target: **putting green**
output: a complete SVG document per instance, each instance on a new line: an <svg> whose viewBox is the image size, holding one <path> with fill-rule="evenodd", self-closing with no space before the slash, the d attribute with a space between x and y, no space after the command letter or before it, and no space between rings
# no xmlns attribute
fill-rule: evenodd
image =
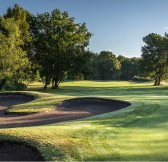
<svg viewBox="0 0 168 162"><path fill-rule="evenodd" d="M26 105L26 110L29 111L28 107L30 106L33 110L39 109L41 104L45 104L46 109L48 105L51 109L55 102L56 102L66 99L78 97L99 97L124 100L132 103L132 105L126 108L113 112L70 122L64 122L56 124L41 126L21 128L4 129L0 129L0 140L7 140L24 142L37 148L46 160L87 160L94 161L109 160L125 161L123 160L142 161L146 160L159 161L168 160L168 105L168 86L164 85L157 87L152 86L152 83L119 82L83 81L76 82L68 82L62 83L60 88L57 90L46 90L42 95L39 91L38 95L45 96L38 99L43 102L34 103L32 102L31 106ZM42 85L36 84L30 86L29 90L37 89ZM24 110L24 104L18 108ZM47 101L47 96L50 96Z"/></svg>

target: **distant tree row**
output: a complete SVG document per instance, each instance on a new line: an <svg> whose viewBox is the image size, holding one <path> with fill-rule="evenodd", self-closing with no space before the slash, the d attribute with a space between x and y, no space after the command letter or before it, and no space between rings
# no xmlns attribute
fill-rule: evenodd
<svg viewBox="0 0 168 162"><path fill-rule="evenodd" d="M160 34L151 33L143 38L143 40L145 44L142 48L142 54L140 58L127 58L123 56L119 55L118 57L111 52L107 51L103 51L99 54L97 54L87 51L86 54L87 58L84 64L82 65L84 66L80 65L81 73L79 73L79 67L78 69L78 73L75 74L74 71L70 73L69 78L73 80L76 75L78 79L79 78L95 80L126 80L145 81L154 80L154 85L158 86L159 84L160 86L161 81L166 80L168 79L168 35L166 32L164 36L158 35Z"/></svg>
<svg viewBox="0 0 168 162"><path fill-rule="evenodd" d="M54 10L50 13L46 12L41 14L33 15L29 12L16 4L13 8L9 7L6 13L2 16L0 16L0 90L20 90L25 88L25 84L35 80L42 80L46 89L50 83L53 88L57 88L62 80L68 79L107 80L149 80L146 78L150 78L154 80L154 85L160 85L161 80L168 79L168 35L166 34L163 36L152 33L143 38L145 44L142 48L142 58L127 58L121 55L117 56L111 52L107 51L103 51L98 54L86 50L86 48L92 35L88 30L85 23L76 23L74 18L71 18L67 12L62 12L58 9Z"/></svg>
<svg viewBox="0 0 168 162"><path fill-rule="evenodd" d="M139 58L127 58L123 56L119 55L118 58L116 55L109 51L103 51L99 54L88 51L86 51L85 57L82 64L79 64L78 68L75 68L73 71L69 71L67 74L66 78L69 79L77 79L96 80L131 80L136 76L140 76L141 74L140 69L140 65L141 59Z"/></svg>

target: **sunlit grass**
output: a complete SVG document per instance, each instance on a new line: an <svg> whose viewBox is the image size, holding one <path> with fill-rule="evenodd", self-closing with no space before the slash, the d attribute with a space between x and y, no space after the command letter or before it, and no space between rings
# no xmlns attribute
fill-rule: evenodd
<svg viewBox="0 0 168 162"><path fill-rule="evenodd" d="M44 112L47 111L54 110L56 106L54 106L65 98L60 99L62 98L57 98L55 95L43 93L38 92L28 91L29 92L23 91L25 92L12 92L15 93L20 93L24 94L25 93L30 95L35 96L35 100L34 100L30 102L28 102L24 104L15 105L6 110L7 113L25 114L38 113Z"/></svg>
<svg viewBox="0 0 168 162"><path fill-rule="evenodd" d="M126 100L132 102L131 106L127 108L113 112L70 122L70 121L54 124L35 127L16 128L8 129L0 129L0 140L12 140L25 142L38 148L42 155L47 160L77 160L102 161L100 160L109 161L114 160L118 161L133 160L142 161L146 160L159 161L168 160L168 88L167 84L158 87L152 86L152 83L119 82L84 81L75 82L63 82L58 90L53 90L49 89L45 90L41 89L41 85L38 83L31 85L28 90L32 90L34 89L39 90L38 95L41 96L38 100L28 104L33 105L33 109L39 109L39 105L51 106L52 108L56 102L68 98L90 96L112 98ZM18 106L21 109L24 105Z"/></svg>

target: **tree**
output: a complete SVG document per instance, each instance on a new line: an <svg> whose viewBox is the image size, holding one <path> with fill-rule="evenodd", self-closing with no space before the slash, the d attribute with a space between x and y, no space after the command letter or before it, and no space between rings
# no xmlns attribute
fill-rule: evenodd
<svg viewBox="0 0 168 162"><path fill-rule="evenodd" d="M77 62L73 65L75 66L67 73L67 79L76 80L76 79L80 80L84 79L91 80L93 77L93 63L94 55L96 55L92 52L88 50L86 51L85 51L79 56L77 58L75 62Z"/></svg>
<svg viewBox="0 0 168 162"><path fill-rule="evenodd" d="M143 38L143 40L146 45L145 44L142 48L142 62L141 67L145 73L155 80L154 83L154 85L158 86L168 71L167 72L168 67L167 60L168 56L167 49L167 42L166 37L164 37L158 34L152 33Z"/></svg>
<svg viewBox="0 0 168 162"><path fill-rule="evenodd" d="M20 32L20 39L22 39L23 43L24 41L23 48L24 50L28 50L29 49L28 46L30 46L31 40L31 36L29 30L29 24L31 20L30 20L32 16L29 12L21 7L17 4L15 4L14 7L11 8L11 7L8 8L6 13L2 16L5 18L13 18L14 20L18 25Z"/></svg>
<svg viewBox="0 0 168 162"><path fill-rule="evenodd" d="M20 69L18 69L16 73L15 72L11 79L12 81L13 79L15 83L25 80L31 80L35 77L36 71L34 70L34 66L31 62L30 60L31 60L30 52L32 48L32 42L31 44L32 38L30 34L30 30L29 30L31 18L32 16L29 11L26 10L19 6L20 5L15 4L13 7L9 7L7 10L7 12L2 16L7 19L8 18L12 18L13 20L17 25L19 29L20 33L20 39L21 39L23 43L19 46L21 47L23 51L25 51L27 56L29 60L29 65L24 68Z"/></svg>
<svg viewBox="0 0 168 162"><path fill-rule="evenodd" d="M21 32L18 25L15 21L15 20L11 18L7 18L1 17L0 20L0 89L2 89L3 85L6 83L7 79L14 75L17 71L18 70L23 68L28 65L28 60L26 56L26 52L20 47L24 45L23 39L22 41L21 36Z"/></svg>
<svg viewBox="0 0 168 162"><path fill-rule="evenodd" d="M91 35L88 31L85 23L79 24L74 22L74 18L70 18L67 12L60 13L62 12L57 9L49 13L38 14L38 15L33 17L31 25L31 32L33 36L33 42L35 47L32 53L34 58L34 62L38 64L40 71L41 77L43 77L45 81L45 85L44 88L46 88L48 84L52 81L52 88L57 88L60 82L63 78L65 74L72 69L78 60L77 58L83 53L86 46L88 45Z"/></svg>
<svg viewBox="0 0 168 162"><path fill-rule="evenodd" d="M102 80L114 80L119 78L119 69L121 68L121 64L120 63L117 59L115 55L111 52L107 51L102 51L98 57L97 64L99 78Z"/></svg>
<svg viewBox="0 0 168 162"><path fill-rule="evenodd" d="M86 51L85 55L84 56L84 62L82 70L81 74L82 73L84 75L84 79L91 80L96 79L98 73L97 68L95 63L98 57L98 54L96 53L94 53L90 51Z"/></svg>
<svg viewBox="0 0 168 162"><path fill-rule="evenodd" d="M119 62L120 60L121 66L121 74L120 79L123 80L131 80L134 76L138 76L139 74L140 58L134 58L136 57L131 58L127 58L123 56L119 55L118 58Z"/></svg>

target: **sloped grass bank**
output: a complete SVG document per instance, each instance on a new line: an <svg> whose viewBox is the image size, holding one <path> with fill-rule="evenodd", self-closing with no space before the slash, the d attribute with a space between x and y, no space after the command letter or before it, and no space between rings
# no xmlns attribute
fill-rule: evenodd
<svg viewBox="0 0 168 162"><path fill-rule="evenodd" d="M38 92L30 91L18 92L18 91L16 92L10 92L0 93L0 96L9 95L20 95L25 96L32 97L32 100L33 101L22 104L15 105L11 107L6 110L6 114L18 114L23 115L36 113L40 113L53 110L56 108L55 105L64 99L59 98L58 100L57 97L55 95Z"/></svg>
<svg viewBox="0 0 168 162"><path fill-rule="evenodd" d="M113 161L111 160L122 161L128 160L135 161L168 161L168 105L168 86L154 87L149 83L142 84L129 82L91 82L83 81L81 82L69 82L62 84L59 90L49 90L45 91L46 95L53 95L58 99L88 96L114 98L129 101L133 104L129 107L113 112L79 120L68 122L64 122L57 124L47 125L35 127L4 129L0 129L0 141L6 140L19 141L25 142L37 148L45 160L58 160L67 161L72 160L79 161L83 160L96 161ZM96 94L96 90L98 90Z"/></svg>

